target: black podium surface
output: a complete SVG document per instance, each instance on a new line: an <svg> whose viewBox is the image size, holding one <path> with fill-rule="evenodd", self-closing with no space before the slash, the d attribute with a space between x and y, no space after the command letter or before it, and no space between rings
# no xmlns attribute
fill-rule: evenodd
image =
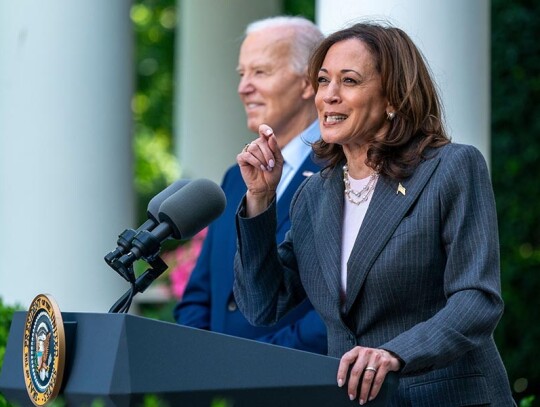
<svg viewBox="0 0 540 407"><path fill-rule="evenodd" d="M338 359L202 330L125 314L62 313L66 331L67 352L63 388L60 395L68 406L89 405L98 398L107 406L142 406L145 395L154 395L171 406L211 406L216 403L235 407L294 406L358 406L358 400L350 402L345 388L338 388L336 382ZM25 312L16 312L13 319L0 379L0 389L8 400L20 406L33 406L26 392L22 364L22 349ZM397 375L389 374L378 397L366 405L372 407L385 406L389 397L397 386Z"/></svg>

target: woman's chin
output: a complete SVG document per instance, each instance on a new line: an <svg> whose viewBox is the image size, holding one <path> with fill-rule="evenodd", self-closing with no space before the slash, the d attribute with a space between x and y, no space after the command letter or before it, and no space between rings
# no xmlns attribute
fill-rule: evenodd
<svg viewBox="0 0 540 407"><path fill-rule="evenodd" d="M340 144L341 139L334 134L323 134L325 133L321 134L321 138L325 143L330 144Z"/></svg>

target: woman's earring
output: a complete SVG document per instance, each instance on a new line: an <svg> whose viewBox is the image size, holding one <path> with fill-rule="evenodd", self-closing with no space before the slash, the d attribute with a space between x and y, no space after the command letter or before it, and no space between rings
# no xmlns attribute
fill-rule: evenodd
<svg viewBox="0 0 540 407"><path fill-rule="evenodd" d="M395 116L395 112L387 112L387 118L390 122L391 121L393 120Z"/></svg>

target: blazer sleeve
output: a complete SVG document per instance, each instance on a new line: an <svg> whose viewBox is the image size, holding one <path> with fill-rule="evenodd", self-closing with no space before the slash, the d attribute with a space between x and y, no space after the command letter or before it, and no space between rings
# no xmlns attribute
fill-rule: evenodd
<svg viewBox="0 0 540 407"><path fill-rule="evenodd" d="M324 323L307 298L299 280L295 267L295 260L289 233L278 247L276 243L276 202L272 203L266 212L257 217L250 219L244 218L244 199L237 213L238 250L235 259L235 285L233 289L238 306L248 321L255 326L272 326L297 306L310 310L301 317L271 333L257 338L259 341L327 355L327 332ZM261 310L267 311L260 315Z"/></svg>
<svg viewBox="0 0 540 407"><path fill-rule="evenodd" d="M495 202L487 168L484 158L476 148L469 146L452 150L441 162L442 166L440 176L436 177L440 205L441 241L447 256L444 272L444 293L447 300L445 306L431 318L414 326L380 347L396 353L406 362L402 371L403 375L416 374L445 366L472 349L481 347L491 336L502 314L503 304L500 292L499 247Z"/></svg>
<svg viewBox="0 0 540 407"><path fill-rule="evenodd" d="M236 218L238 249L235 258L235 280L233 289L239 308L250 323L261 326L272 326L290 311L304 301L307 297L299 277L292 244L290 230L286 235L285 240L279 245L279 251L275 240L276 230L276 204L275 200L264 213L252 218L245 218L245 196L238 210Z"/></svg>
<svg viewBox="0 0 540 407"><path fill-rule="evenodd" d="M210 262L214 228L210 226L198 259L187 284L181 300L176 305L173 311L175 321L180 324L202 329L210 330L211 312L211 301L210 266Z"/></svg>
<svg viewBox="0 0 540 407"><path fill-rule="evenodd" d="M180 324L207 330L211 330L211 311L210 254L213 249L212 244L216 230L211 226L204 242L202 250L185 290L181 301L176 304L173 312L176 322ZM310 303L302 304L303 315L290 323L254 339L263 342L321 354L327 354L327 346L326 327Z"/></svg>

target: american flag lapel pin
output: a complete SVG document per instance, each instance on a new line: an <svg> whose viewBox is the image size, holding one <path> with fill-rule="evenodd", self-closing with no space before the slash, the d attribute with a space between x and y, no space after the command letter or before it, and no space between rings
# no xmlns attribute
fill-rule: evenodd
<svg viewBox="0 0 540 407"><path fill-rule="evenodd" d="M406 188L400 183L399 182L396 194L401 193L404 197L406 194Z"/></svg>

